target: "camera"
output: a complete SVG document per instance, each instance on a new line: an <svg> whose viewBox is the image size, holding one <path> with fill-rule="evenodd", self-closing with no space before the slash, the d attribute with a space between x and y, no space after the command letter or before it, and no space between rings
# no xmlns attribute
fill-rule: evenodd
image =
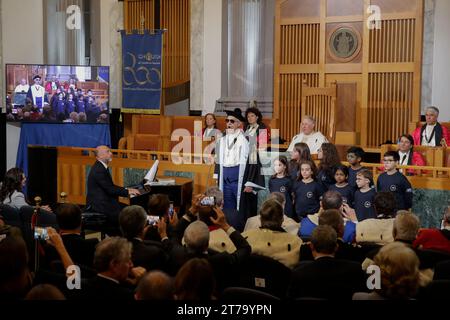
<svg viewBox="0 0 450 320"><path fill-rule="evenodd" d="M168 212L170 217L172 217L174 213L174 208L172 200L170 203L169 210Z"/></svg>
<svg viewBox="0 0 450 320"><path fill-rule="evenodd" d="M213 197L204 197L200 202L201 205L204 206L214 206L215 204L215 198Z"/></svg>
<svg viewBox="0 0 450 320"><path fill-rule="evenodd" d="M156 225L159 221L159 216L155 216L149 215L147 217L148 224L152 226Z"/></svg>
<svg viewBox="0 0 450 320"><path fill-rule="evenodd" d="M49 238L47 229L43 227L37 227L37 225L34 229L34 239L39 240L48 240Z"/></svg>

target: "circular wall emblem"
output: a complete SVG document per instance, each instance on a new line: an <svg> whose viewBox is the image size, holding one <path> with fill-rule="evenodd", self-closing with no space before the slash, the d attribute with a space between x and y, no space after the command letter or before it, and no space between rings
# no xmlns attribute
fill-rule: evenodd
<svg viewBox="0 0 450 320"><path fill-rule="evenodd" d="M371 207L371 202L370 201L366 201L365 203L364 201L364 207L369 208Z"/></svg>
<svg viewBox="0 0 450 320"><path fill-rule="evenodd" d="M307 192L306 196L308 197L306 198L312 198L313 197L313 193L311 192Z"/></svg>
<svg viewBox="0 0 450 320"><path fill-rule="evenodd" d="M344 27L338 27L330 34L328 44L328 49L331 56L335 59L341 62L348 62L352 60L357 56L361 49L361 45L362 43L360 34L357 30L350 26L346 26Z"/></svg>
<svg viewBox="0 0 450 320"><path fill-rule="evenodd" d="M390 191L395 192L397 189L396 185L392 185L389 187Z"/></svg>

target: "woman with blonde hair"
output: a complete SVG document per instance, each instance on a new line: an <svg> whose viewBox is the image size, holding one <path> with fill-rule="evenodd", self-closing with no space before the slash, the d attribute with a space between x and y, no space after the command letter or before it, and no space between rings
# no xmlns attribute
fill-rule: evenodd
<svg viewBox="0 0 450 320"><path fill-rule="evenodd" d="M370 293L364 293L360 292L353 295L353 300L405 300L414 298L417 292L419 285L419 260L415 252L408 246L401 242L393 242L382 247L374 259L374 265L380 268L380 276L379 287Z"/></svg>

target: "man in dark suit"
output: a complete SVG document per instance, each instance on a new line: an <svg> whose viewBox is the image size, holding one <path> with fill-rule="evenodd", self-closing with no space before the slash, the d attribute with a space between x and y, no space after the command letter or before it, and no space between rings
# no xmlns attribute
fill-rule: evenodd
<svg viewBox="0 0 450 320"><path fill-rule="evenodd" d="M133 299L133 287L137 284L139 280L145 273L145 269L140 267L134 268L131 259L131 244L126 239L118 237L111 237L105 239L97 246L94 259L94 266L97 271L97 275L81 284L81 290L77 293L81 299L106 300L118 300L129 301Z"/></svg>
<svg viewBox="0 0 450 320"><path fill-rule="evenodd" d="M350 300L355 292L368 290L365 287L365 275L362 270L360 265L356 262L338 259L334 258L337 247L337 236L336 232L332 227L325 225L320 225L312 232L311 245L314 261L309 261L301 262L297 268L293 270L288 296L293 299L303 297L309 297L327 299L346 299Z"/></svg>
<svg viewBox="0 0 450 320"><path fill-rule="evenodd" d="M213 250L208 250L210 232L207 225L201 221L196 221L189 224L184 233L185 246L183 246L176 241L172 241L168 239L166 231L166 223L164 219L159 221L158 228L163 244L169 254L170 264L172 272L176 273L181 266L187 261L192 258L205 258L211 263L217 282L217 288L219 292L226 287L231 285L236 284L239 268L251 253L251 248L248 242L243 238L241 234L228 224L225 218L223 211L218 207L214 207L217 217L215 218L211 217L211 221L217 226L225 231L229 236L236 248L234 253L223 252L219 253Z"/></svg>
<svg viewBox="0 0 450 320"><path fill-rule="evenodd" d="M148 223L147 216L145 209L140 206L134 205L123 208L119 216L119 223L123 236L129 240L133 245L132 252L132 260L134 265L144 267L147 271L156 269L165 270L167 262L167 256L164 251L160 242L144 240L147 230L151 227Z"/></svg>
<svg viewBox="0 0 450 320"><path fill-rule="evenodd" d="M129 189L114 185L111 175L108 169L108 165L112 160L112 154L108 146L98 146L95 152L97 160L91 169L88 177L87 190L86 207L88 211L105 214L107 217L107 221L112 233L116 233L118 230L118 218L121 208L118 199L119 196L126 197L139 194L138 189L127 188Z"/></svg>
<svg viewBox="0 0 450 320"><path fill-rule="evenodd" d="M81 235L81 230L82 214L80 209L77 205L69 203L65 203L59 205L56 211L56 217L59 228L59 232L66 248L73 261L78 265L92 268L94 258L95 248L98 243L98 239L85 239ZM46 250L49 259L55 258L59 259L52 247L47 247Z"/></svg>

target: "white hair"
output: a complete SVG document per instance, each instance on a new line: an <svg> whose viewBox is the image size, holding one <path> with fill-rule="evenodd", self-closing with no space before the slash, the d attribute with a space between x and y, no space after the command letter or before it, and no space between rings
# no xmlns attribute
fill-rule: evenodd
<svg viewBox="0 0 450 320"><path fill-rule="evenodd" d="M197 252L200 252L207 249L209 245L209 230L207 224L202 221L195 221L189 225L186 229L184 233L184 239L186 244L188 248L193 250Z"/></svg>
<svg viewBox="0 0 450 320"><path fill-rule="evenodd" d="M438 108L433 106L430 106L426 108L426 112L429 111L433 112L435 115L439 115L439 110Z"/></svg>
<svg viewBox="0 0 450 320"><path fill-rule="evenodd" d="M302 118L305 119L309 120L314 124L316 124L316 122L315 118L309 115L306 115Z"/></svg>

